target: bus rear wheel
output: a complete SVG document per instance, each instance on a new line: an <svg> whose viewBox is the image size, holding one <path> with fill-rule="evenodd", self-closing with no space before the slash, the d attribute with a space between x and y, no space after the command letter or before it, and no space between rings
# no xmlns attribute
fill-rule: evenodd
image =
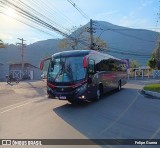
<svg viewBox="0 0 160 148"><path fill-rule="evenodd" d="M120 91L121 89L121 81L118 82L118 86L117 90Z"/></svg>
<svg viewBox="0 0 160 148"><path fill-rule="evenodd" d="M100 87L98 87L96 91L96 97L92 100L95 101L99 101L101 97L102 93L102 88Z"/></svg>

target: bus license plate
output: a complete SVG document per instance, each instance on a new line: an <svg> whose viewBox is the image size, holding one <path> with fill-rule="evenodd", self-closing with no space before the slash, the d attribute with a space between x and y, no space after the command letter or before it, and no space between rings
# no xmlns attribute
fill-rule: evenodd
<svg viewBox="0 0 160 148"><path fill-rule="evenodd" d="M60 96L59 99L64 100L66 99L66 96Z"/></svg>

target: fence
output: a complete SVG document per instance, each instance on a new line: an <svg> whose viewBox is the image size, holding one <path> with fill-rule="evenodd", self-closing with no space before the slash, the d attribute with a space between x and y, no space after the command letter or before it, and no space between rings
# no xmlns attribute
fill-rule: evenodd
<svg viewBox="0 0 160 148"><path fill-rule="evenodd" d="M153 70L153 78L160 78L160 70Z"/></svg>

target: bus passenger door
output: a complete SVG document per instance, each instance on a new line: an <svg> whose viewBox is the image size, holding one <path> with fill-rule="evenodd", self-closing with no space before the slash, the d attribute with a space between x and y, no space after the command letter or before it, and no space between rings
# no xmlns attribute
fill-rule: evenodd
<svg viewBox="0 0 160 148"><path fill-rule="evenodd" d="M97 79L96 81L97 77L96 79L95 68L95 61L93 60L89 60L88 69L88 92L89 98L95 97L96 93L97 85L96 86Z"/></svg>

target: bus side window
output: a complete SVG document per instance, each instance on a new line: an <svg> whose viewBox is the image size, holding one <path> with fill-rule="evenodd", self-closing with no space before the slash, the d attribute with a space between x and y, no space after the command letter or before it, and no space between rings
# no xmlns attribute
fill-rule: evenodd
<svg viewBox="0 0 160 148"><path fill-rule="evenodd" d="M88 69L89 74L94 74L95 72L95 61L93 60L89 60Z"/></svg>

